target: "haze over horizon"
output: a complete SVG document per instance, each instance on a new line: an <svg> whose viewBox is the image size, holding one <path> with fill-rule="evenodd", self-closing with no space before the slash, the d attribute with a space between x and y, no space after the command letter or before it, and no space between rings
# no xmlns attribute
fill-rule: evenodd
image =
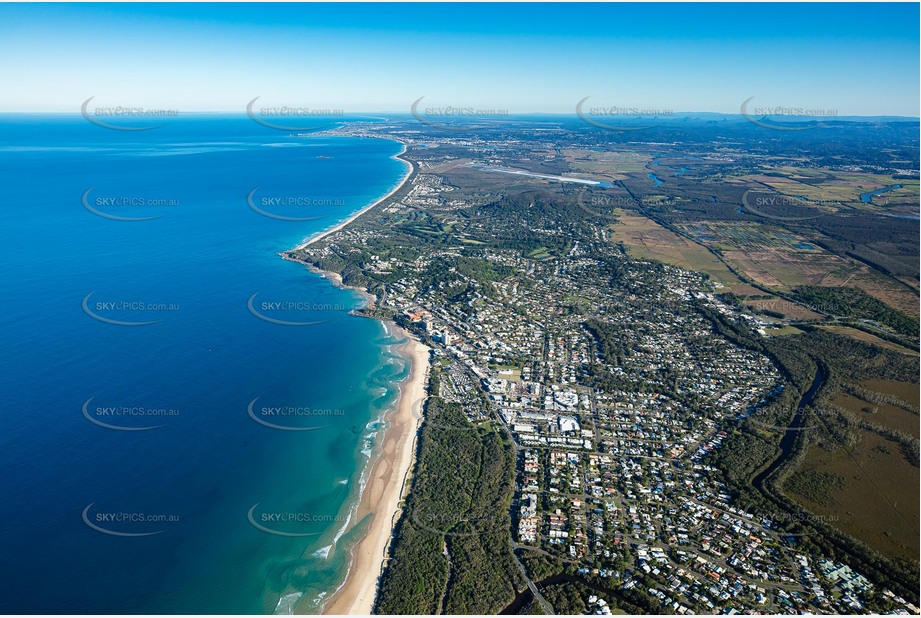
<svg viewBox="0 0 921 618"><path fill-rule="evenodd" d="M411 3L319 2L21 2L0 2L0 163L2 252L8 301L0 330L0 370L8 376L0 454L0 617L9 616L664 616L921 616L921 2L530 2Z"/></svg>
<svg viewBox="0 0 921 618"><path fill-rule="evenodd" d="M7 86L0 95L1 112L78 112L83 101L95 96L94 105L136 106L193 112L242 110L256 96L261 104L343 110L346 115L364 112L407 113L412 102L425 95L425 105L507 110L510 114L541 113L573 114L577 102L591 96L587 104L679 113L739 113L740 104L751 96L756 106L828 110L831 116L919 116L918 4L650 5L617 4L541 5L490 4L459 7L452 4L345 5L235 4L230 6L125 4L121 5L4 5L0 9L0 52L17 59L0 69L0 77Z"/></svg>

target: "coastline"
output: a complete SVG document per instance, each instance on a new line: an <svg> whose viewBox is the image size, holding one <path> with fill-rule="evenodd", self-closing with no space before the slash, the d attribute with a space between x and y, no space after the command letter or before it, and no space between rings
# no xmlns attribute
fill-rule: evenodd
<svg viewBox="0 0 921 618"><path fill-rule="evenodd" d="M422 407L427 394L427 386L430 367L430 348L392 321L376 318L404 342L394 349L410 363L410 375L398 385L400 390L396 403L382 417L384 427L380 444L366 464L367 479L350 516L349 529L370 514L370 524L362 537L349 548L349 565L345 578L320 606L320 613L338 615L368 615L372 613L380 577L383 571L392 540L394 528L402 512L402 503L408 488L407 482L415 461L416 442L422 418ZM416 171L416 164L402 157L408 145L400 140L402 150L392 157L406 163L406 170L402 178L387 194L356 212L341 222L308 238L293 248L281 254L284 259L302 264L311 271L327 278L335 286L357 292L368 301L368 307L374 307L377 297L365 289L344 284L340 273L320 269L294 256L296 252L342 229L369 211L386 202L406 186Z"/></svg>
<svg viewBox="0 0 921 618"><path fill-rule="evenodd" d="M415 170L415 166L412 162L402 158L407 149L406 143L401 141L400 143L402 147L401 151L391 157L395 159L406 163L406 170L400 181L387 194L356 212L341 222L304 240L295 247L288 251L296 251L304 248L323 238L340 230L367 212L389 199L397 192L402 189Z"/></svg>
<svg viewBox="0 0 921 618"><path fill-rule="evenodd" d="M415 460L416 441L421 420L429 369L429 348L394 324L388 323L394 330L408 339L397 348L412 363L410 377L401 384L401 392L396 407L385 415L386 426L380 448L369 463L370 473L360 497L354 521L360 521L369 514L373 514L370 526L362 538L351 547L349 569L343 582L322 607L322 614L343 615L368 615L372 613L378 585L392 540L393 530L402 510L401 504L408 488L407 480Z"/></svg>

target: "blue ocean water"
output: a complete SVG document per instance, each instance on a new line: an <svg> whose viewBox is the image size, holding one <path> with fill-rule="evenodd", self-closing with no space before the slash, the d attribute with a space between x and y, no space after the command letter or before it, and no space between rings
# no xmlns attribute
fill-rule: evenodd
<svg viewBox="0 0 921 618"><path fill-rule="evenodd" d="M381 323L347 314L363 299L276 255L386 193L402 178L404 164L392 158L400 144L370 139L295 136L265 128L244 117L202 116L173 120L152 131L110 131L74 116L0 116L0 231L5 312L0 327L0 361L5 382L0 451L3 479L0 485L0 610L4 613L267 613L298 599L307 611L345 575L347 537L328 550L345 523L380 413L391 404L408 369Z"/></svg>

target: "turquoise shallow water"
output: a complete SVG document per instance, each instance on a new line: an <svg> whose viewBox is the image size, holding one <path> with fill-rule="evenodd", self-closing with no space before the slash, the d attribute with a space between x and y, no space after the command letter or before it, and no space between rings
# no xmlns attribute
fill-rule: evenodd
<svg viewBox="0 0 921 618"><path fill-rule="evenodd" d="M391 158L401 147L394 142L354 138L290 137L242 118L204 117L172 121L160 129L138 133L106 130L74 117L0 116L0 175L5 197L0 212L5 318L0 325L2 371L7 380L0 449L3 466L0 601L2 612L163 613L266 613L285 595L289 604L302 591L304 608L335 586L346 570L345 551L326 552L355 496L377 418L393 401L407 368L381 323L348 315L363 299L276 255L386 193L402 178L404 164Z"/></svg>

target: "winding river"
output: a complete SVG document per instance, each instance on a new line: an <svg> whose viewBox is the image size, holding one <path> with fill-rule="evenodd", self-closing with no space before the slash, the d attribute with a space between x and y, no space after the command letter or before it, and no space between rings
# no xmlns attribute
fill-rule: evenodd
<svg viewBox="0 0 921 618"><path fill-rule="evenodd" d="M804 408L811 403L824 380L824 373L821 367L817 366L815 377L809 389L801 399L791 424L785 431L780 443L781 454L766 468L753 479L752 483L757 489L761 489L766 479L785 462L792 453L797 432L802 430L801 425Z"/></svg>

